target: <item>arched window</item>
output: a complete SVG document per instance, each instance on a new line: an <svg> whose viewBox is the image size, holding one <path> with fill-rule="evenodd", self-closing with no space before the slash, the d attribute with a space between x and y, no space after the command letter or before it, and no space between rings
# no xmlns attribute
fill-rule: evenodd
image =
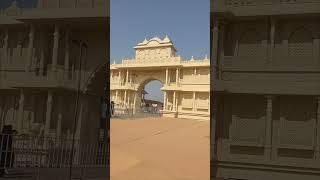
<svg viewBox="0 0 320 180"><path fill-rule="evenodd" d="M257 31L255 30L257 29L249 29L240 36L238 54L240 56L259 56L261 51L261 40Z"/></svg>
<svg viewBox="0 0 320 180"><path fill-rule="evenodd" d="M305 56L303 57L309 56L309 57L313 55L313 41L312 32L307 29L303 27L297 29L291 33L288 39L288 55L291 56Z"/></svg>

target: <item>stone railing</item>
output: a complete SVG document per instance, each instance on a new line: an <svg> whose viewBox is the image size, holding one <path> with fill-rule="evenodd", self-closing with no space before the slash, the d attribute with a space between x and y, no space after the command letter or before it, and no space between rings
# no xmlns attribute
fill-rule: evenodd
<svg viewBox="0 0 320 180"><path fill-rule="evenodd" d="M182 79L179 80L179 82L181 85L186 84L210 84L210 75L208 74L207 76L203 75L198 76L194 76Z"/></svg>
<svg viewBox="0 0 320 180"><path fill-rule="evenodd" d="M214 4L212 7L212 12L225 12L224 15L220 14L216 14L219 16L221 15L223 16L225 15L229 17L236 16L254 16L267 15L290 14L306 14L306 13L310 14L319 13L320 1L316 0L215 0Z"/></svg>
<svg viewBox="0 0 320 180"><path fill-rule="evenodd" d="M245 70L263 71L267 70L270 71L319 71L320 69L318 65L317 59L320 59L312 56L274 56L272 60L265 56L229 56L225 56L222 62L222 70L225 71L231 70L234 71L247 71Z"/></svg>
<svg viewBox="0 0 320 180"><path fill-rule="evenodd" d="M210 65L210 60L208 59L205 59L201 60L195 60L183 61L180 63L187 65L200 65L198 64Z"/></svg>
<svg viewBox="0 0 320 180"><path fill-rule="evenodd" d="M106 1L104 0L38 0L38 8L97 8L106 7Z"/></svg>
<svg viewBox="0 0 320 180"><path fill-rule="evenodd" d="M131 82L133 83L128 82L130 83L123 82L119 82L121 83L117 82L114 81L109 84L113 87L119 87L120 86L124 88L131 88L129 89L133 88L137 88L139 84L135 83Z"/></svg>
<svg viewBox="0 0 320 180"><path fill-rule="evenodd" d="M296 4L313 3L320 3L318 0L275 0L277 1L273 0L226 0L225 3L226 6L244 6L261 5L270 5L287 4Z"/></svg>
<svg viewBox="0 0 320 180"><path fill-rule="evenodd" d="M159 58L143 59L126 59L122 61L122 64L117 64L120 65L127 65L142 64L146 65L151 64L164 64L162 63L171 64L180 63L181 61L181 57L171 57L167 58ZM115 66L114 64L113 66Z"/></svg>
<svg viewBox="0 0 320 180"><path fill-rule="evenodd" d="M52 84L59 84L62 86L73 89L77 87L77 83L80 77L81 89L85 90L89 79L92 72L89 70L81 70L81 78L79 75L79 70L72 69L66 70L63 65L57 65L55 71L50 64L45 66L42 68L33 67L26 72L25 64L23 63L11 62L13 63L1 65L1 74L0 78L7 82L9 84L19 84L25 86L37 86L41 87L52 86Z"/></svg>
<svg viewBox="0 0 320 180"><path fill-rule="evenodd" d="M207 99L208 100L199 100L199 99L195 101L195 107L199 109L209 109L210 103L211 102Z"/></svg>

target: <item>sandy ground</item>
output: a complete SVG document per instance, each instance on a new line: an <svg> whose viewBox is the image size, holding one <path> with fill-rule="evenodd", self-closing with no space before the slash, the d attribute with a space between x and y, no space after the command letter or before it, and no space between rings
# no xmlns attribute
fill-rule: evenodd
<svg viewBox="0 0 320 180"><path fill-rule="evenodd" d="M145 119L117 120L111 120L111 163L110 161L111 180L209 180L209 156L209 121L201 121L181 119L160 118L156 119Z"/></svg>

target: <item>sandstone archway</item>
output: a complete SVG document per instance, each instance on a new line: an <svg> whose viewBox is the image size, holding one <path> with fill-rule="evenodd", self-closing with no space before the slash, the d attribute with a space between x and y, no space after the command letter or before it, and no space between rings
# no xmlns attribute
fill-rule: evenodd
<svg viewBox="0 0 320 180"><path fill-rule="evenodd" d="M149 40L145 40L134 47L136 56L132 59L125 59L119 64L112 64L110 67L110 78L111 82L110 85L111 95L110 99L115 102L116 106L122 108L131 109L134 113L140 108L141 102L141 93L144 86L149 82L153 80L159 80L164 86L160 89L164 92L163 107L163 115L169 117L204 119L209 120L210 110L210 62L208 58L200 60L190 59L192 60L184 60L179 56L176 55L176 50L170 39L166 36L163 40L156 37Z"/></svg>

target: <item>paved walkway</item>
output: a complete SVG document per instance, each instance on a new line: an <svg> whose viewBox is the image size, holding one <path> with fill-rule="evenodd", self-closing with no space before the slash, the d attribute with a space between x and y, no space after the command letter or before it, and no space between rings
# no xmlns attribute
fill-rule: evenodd
<svg viewBox="0 0 320 180"><path fill-rule="evenodd" d="M111 180L209 180L209 130L209 121L201 121L180 119L158 118L147 119L142 117L141 119L123 120L111 120Z"/></svg>

